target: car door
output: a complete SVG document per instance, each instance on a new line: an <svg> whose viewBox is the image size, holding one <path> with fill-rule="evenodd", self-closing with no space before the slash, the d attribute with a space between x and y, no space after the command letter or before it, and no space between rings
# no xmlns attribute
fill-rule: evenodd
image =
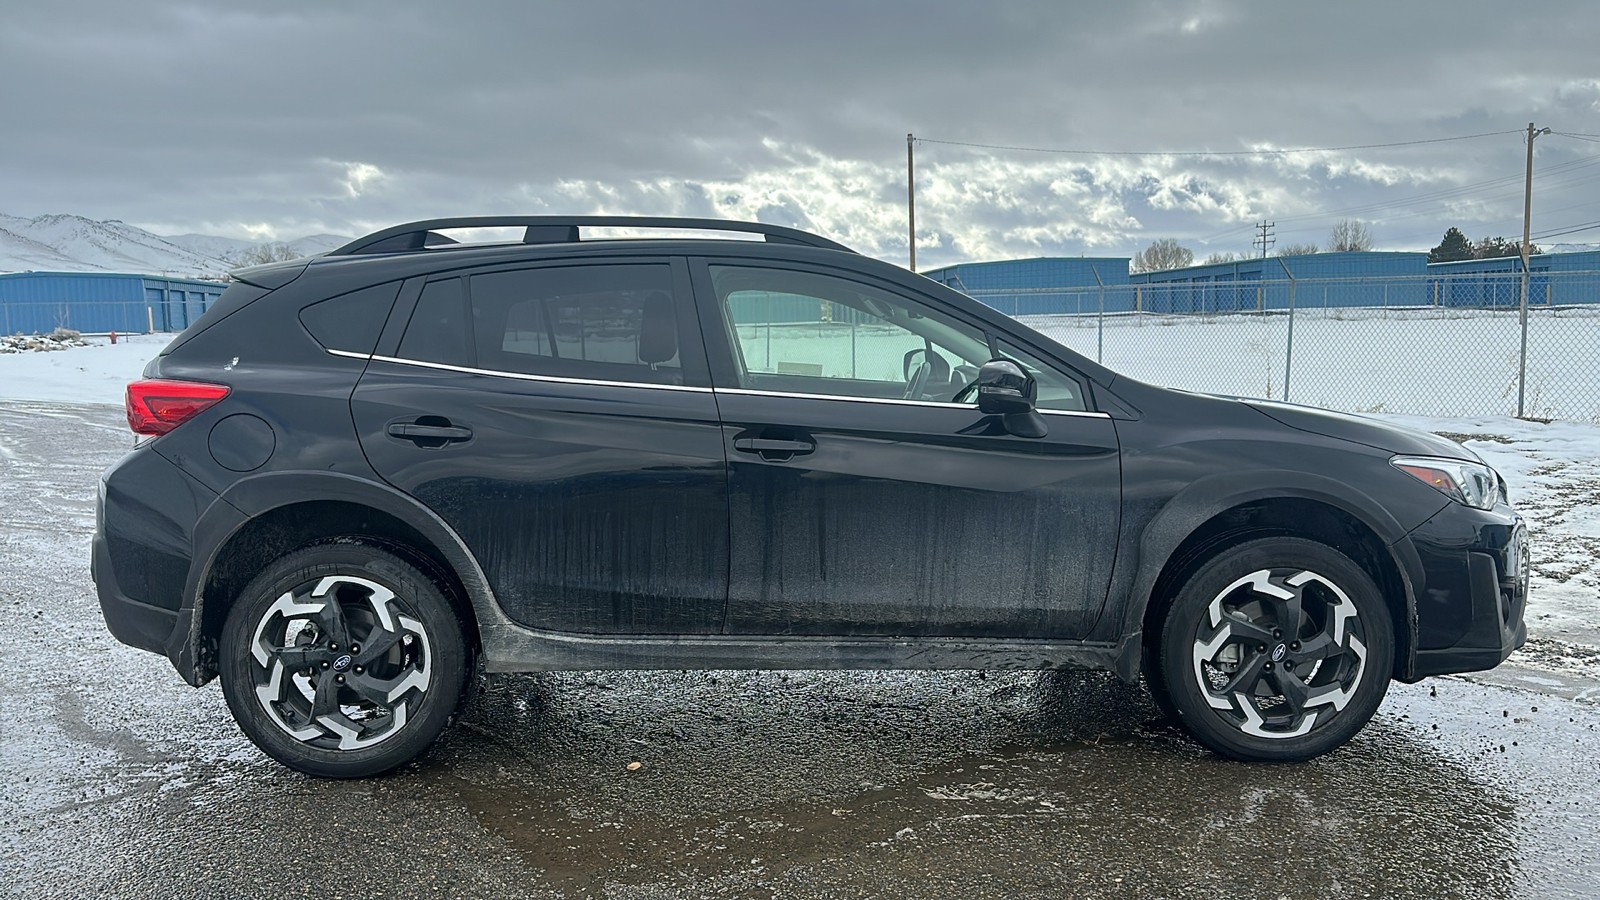
<svg viewBox="0 0 1600 900"><path fill-rule="evenodd" d="M354 394L351 406L363 449L380 476L424 503L455 529L482 565L500 604L512 619L535 628L588 633L715 633L721 629L726 597L728 521L723 443L683 261L649 258L444 273L422 284L411 311L402 299L395 316L410 315L402 331L391 326Z"/></svg>
<svg viewBox="0 0 1600 900"><path fill-rule="evenodd" d="M695 282L720 410L729 472L731 573L727 630L734 634L779 634L1082 638L1088 634L1104 603L1114 556L1120 508L1120 471L1116 433L1109 417L1086 408L1084 384L1067 370L991 335L942 305L858 275L821 268L696 259ZM1036 374L1048 433L1042 438L1017 437L959 395L993 347Z"/></svg>

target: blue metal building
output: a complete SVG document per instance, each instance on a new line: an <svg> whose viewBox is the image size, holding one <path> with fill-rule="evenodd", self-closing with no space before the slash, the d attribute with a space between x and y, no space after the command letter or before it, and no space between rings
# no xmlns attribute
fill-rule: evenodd
<svg viewBox="0 0 1600 900"><path fill-rule="evenodd" d="M1516 256L1428 264L1429 290L1435 305L1487 308L1520 305L1521 258ZM1529 259L1529 305L1548 306L1600 302L1600 251L1537 254Z"/></svg>
<svg viewBox="0 0 1600 900"><path fill-rule="evenodd" d="M996 309L1011 315L1094 312L1099 309L1102 283L1108 290L1104 291L1107 310L1132 308L1124 299L1129 281L1129 258L1046 257L1041 258L958 264L922 272L924 276L969 294Z"/></svg>
<svg viewBox="0 0 1600 900"><path fill-rule="evenodd" d="M1295 304L1302 307L1411 306L1428 304L1426 253L1364 251L1324 253L1257 259L1135 274L1128 279L1138 289L1134 308L1148 312L1197 313L1284 309L1290 305L1290 282L1295 282Z"/></svg>
<svg viewBox="0 0 1600 900"><path fill-rule="evenodd" d="M88 333L166 331L182 331L220 296L226 286L223 282L169 278L132 274L30 272L0 275L0 333L47 333L60 326Z"/></svg>

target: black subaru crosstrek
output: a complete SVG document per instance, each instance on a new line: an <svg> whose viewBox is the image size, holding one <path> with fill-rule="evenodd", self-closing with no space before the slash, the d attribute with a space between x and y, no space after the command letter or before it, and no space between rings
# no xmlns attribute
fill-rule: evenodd
<svg viewBox="0 0 1600 900"><path fill-rule="evenodd" d="M166 655L190 685L217 678L242 729L268 755L303 772L344 778L384 772L417 757L453 719L477 673L569 669L1105 669L1146 683L1161 707L1205 746L1238 760L1303 760L1342 745L1370 719L1391 681L1494 667L1523 642L1528 570L1524 529L1499 476L1470 451L1441 437L1317 409L1172 391L1122 377L951 289L802 231L756 224L684 219L507 217L422 221L380 231L320 257L241 270L220 300L167 347L126 394L129 423L145 440L103 476L92 566L107 625L120 641ZM594 227L714 230L751 236L591 239ZM508 243L461 243L450 235L493 227L517 229Z"/></svg>

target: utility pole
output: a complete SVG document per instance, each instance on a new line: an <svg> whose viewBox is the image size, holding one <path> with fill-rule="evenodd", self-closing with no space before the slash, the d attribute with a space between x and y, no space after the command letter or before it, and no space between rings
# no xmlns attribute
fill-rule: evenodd
<svg viewBox="0 0 1600 900"><path fill-rule="evenodd" d="M1266 259L1268 248L1275 243L1272 236L1275 223L1262 220L1256 227L1259 232L1259 237L1252 241L1252 245L1259 245L1261 249L1261 258Z"/></svg>
<svg viewBox="0 0 1600 900"><path fill-rule="evenodd" d="M1533 170L1533 151L1535 138L1552 130L1547 127L1539 129L1531 122L1527 126L1526 152L1524 222L1523 237L1520 248L1522 268L1519 309L1521 334L1519 362L1517 416L1522 418L1525 413L1525 400L1528 324L1528 302L1530 282L1529 268L1531 217L1531 186Z"/></svg>
<svg viewBox="0 0 1600 900"><path fill-rule="evenodd" d="M916 237L915 220L914 175L914 164L913 157L914 137L912 133L907 133L907 174L909 249L909 268L913 273L917 270L915 241Z"/></svg>

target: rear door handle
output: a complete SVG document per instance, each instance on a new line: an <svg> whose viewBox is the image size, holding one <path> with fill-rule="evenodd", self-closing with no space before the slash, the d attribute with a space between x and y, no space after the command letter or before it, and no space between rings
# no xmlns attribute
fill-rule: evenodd
<svg viewBox="0 0 1600 900"><path fill-rule="evenodd" d="M411 423L395 423L388 426L387 433L392 436L417 442L430 441L459 442L472 438L472 430L463 426L445 425L430 425Z"/></svg>
<svg viewBox="0 0 1600 900"><path fill-rule="evenodd" d="M766 455L791 454L808 454L815 450L815 443L808 441L760 438L738 438L733 442L736 450Z"/></svg>

